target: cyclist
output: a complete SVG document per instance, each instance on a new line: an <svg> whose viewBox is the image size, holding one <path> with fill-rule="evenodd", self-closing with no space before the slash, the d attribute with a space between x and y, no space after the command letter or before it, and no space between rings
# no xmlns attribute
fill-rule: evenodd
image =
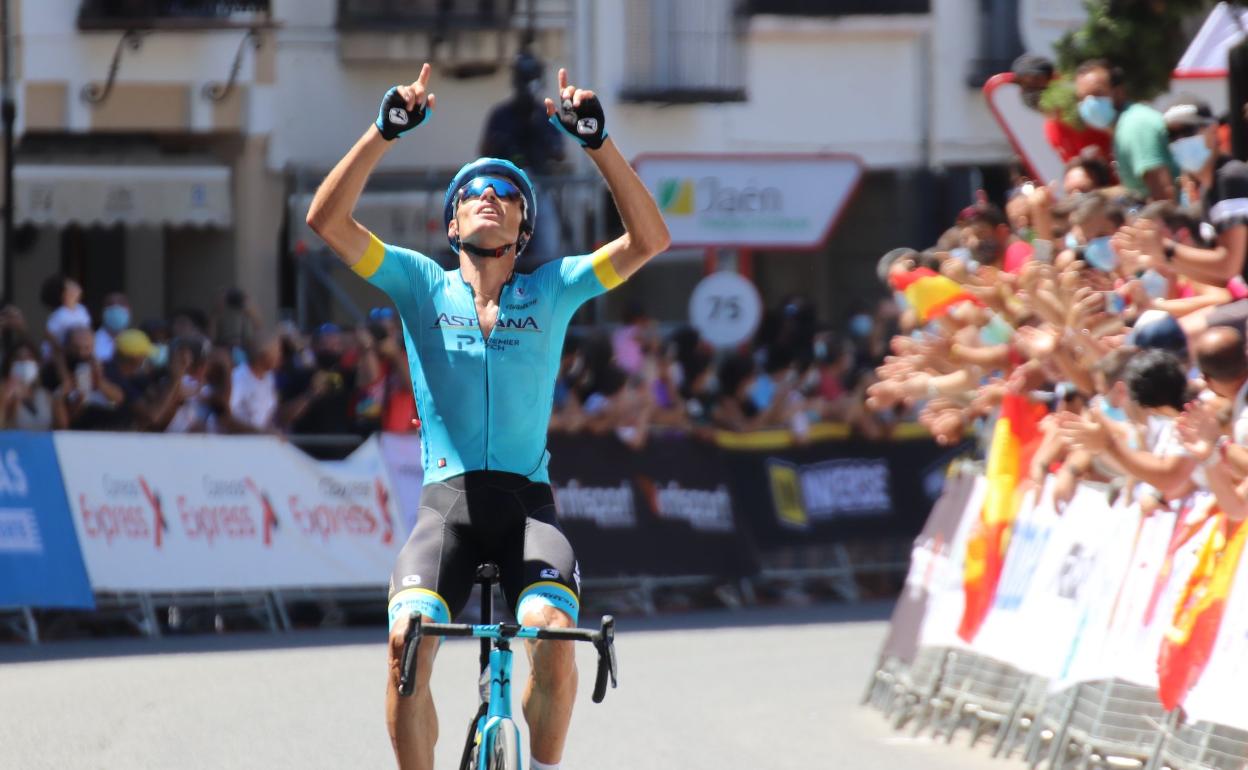
<svg viewBox="0 0 1248 770"><path fill-rule="evenodd" d="M602 107L593 92L569 85L566 70L559 70L559 104L545 100L548 119L583 145L615 199L626 233L590 255L559 258L526 275L514 273L515 260L530 239L537 211L531 185L525 172L505 160L482 158L465 165L454 177L445 196L444 223L460 268L446 272L425 255L381 242L351 216L367 178L394 139L423 123L437 104L427 89L431 68L426 62L416 82L387 91L376 122L331 171L315 195L306 220L352 270L390 295L403 321L414 392L422 422L424 482L417 524L397 560L390 584L389 674L386 703L387 724L400 768L431 768L438 726L428 685L437 645L421 643L414 696L398 698L399 656L409 615L415 611L434 622L449 622L466 603L478 563L493 560L500 565L504 593L519 622L528 625L574 627L579 607L579 572L571 547L557 525L547 469L546 435L560 353L568 321L579 304L621 283L670 243L666 226L650 194L606 133ZM534 769L559 767L578 679L570 642L537 641L528 648L533 671L522 695Z"/></svg>

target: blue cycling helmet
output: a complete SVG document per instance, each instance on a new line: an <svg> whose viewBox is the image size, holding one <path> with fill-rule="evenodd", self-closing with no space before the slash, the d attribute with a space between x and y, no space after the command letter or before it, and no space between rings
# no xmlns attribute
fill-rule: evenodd
<svg viewBox="0 0 1248 770"><path fill-rule="evenodd" d="M518 239L515 245L517 258L531 238L536 218L536 202L531 181L525 172L513 163L503 159L483 157L464 165L455 175L447 189L444 199L444 229L448 227L454 215L457 202L456 195L460 188L475 178L482 176L498 176L509 180L520 188L524 201L523 218ZM453 250L458 253L460 249L459 239L447 237Z"/></svg>

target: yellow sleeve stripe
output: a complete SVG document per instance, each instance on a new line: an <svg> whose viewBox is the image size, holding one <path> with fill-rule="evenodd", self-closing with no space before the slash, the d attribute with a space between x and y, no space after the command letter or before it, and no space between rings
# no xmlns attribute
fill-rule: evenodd
<svg viewBox="0 0 1248 770"><path fill-rule="evenodd" d="M611 261L609 253L603 248L597 252L591 257L594 273L605 288L609 290L621 285L624 279L619 275Z"/></svg>
<svg viewBox="0 0 1248 770"><path fill-rule="evenodd" d="M362 258L351 266L352 270L365 279L371 278L376 272L384 260L385 252L384 244L374 235L369 232L370 242Z"/></svg>

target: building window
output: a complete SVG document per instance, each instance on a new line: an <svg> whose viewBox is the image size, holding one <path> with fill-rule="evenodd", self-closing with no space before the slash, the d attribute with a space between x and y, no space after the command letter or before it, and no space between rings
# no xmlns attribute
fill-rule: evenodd
<svg viewBox="0 0 1248 770"><path fill-rule="evenodd" d="M774 15L820 16L871 15L924 14L930 13L930 0L749 0L746 4L746 13L753 15L769 14Z"/></svg>
<svg viewBox="0 0 1248 770"><path fill-rule="evenodd" d="M84 30L100 30L175 27L252 27L270 23L270 0L82 0L78 16L78 27Z"/></svg>
<svg viewBox="0 0 1248 770"><path fill-rule="evenodd" d="M745 66L744 26L737 0L629 0L625 5L627 58L621 99L625 101L683 103L743 101L745 97L744 78Z"/></svg>
<svg viewBox="0 0 1248 770"><path fill-rule="evenodd" d="M1024 53L1019 24L1019 0L979 0L978 56L972 60L970 72L967 77L967 84L978 89L993 75L1009 71L1015 58Z"/></svg>

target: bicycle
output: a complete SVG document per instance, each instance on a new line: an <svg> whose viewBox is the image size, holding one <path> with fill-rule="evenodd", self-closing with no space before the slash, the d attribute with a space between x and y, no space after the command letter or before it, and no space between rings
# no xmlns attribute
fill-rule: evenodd
<svg viewBox="0 0 1248 770"><path fill-rule="evenodd" d="M513 623L493 624L493 587L499 578L496 564L486 563L477 568L476 581L481 587L482 625L426 623L421 615L413 612L405 636L401 661L399 690L400 696L409 697L414 690L417 653L421 637L476 637L481 639L479 693L480 703L477 713L470 722L460 766L461 770L522 770L519 731L511 715L511 639L542 639L592 642L598 653L597 673L592 697L593 703L601 703L605 696L608 679L612 688L617 687L617 663L614 645L614 618L609 615L603 617L599 631L525 626Z"/></svg>

